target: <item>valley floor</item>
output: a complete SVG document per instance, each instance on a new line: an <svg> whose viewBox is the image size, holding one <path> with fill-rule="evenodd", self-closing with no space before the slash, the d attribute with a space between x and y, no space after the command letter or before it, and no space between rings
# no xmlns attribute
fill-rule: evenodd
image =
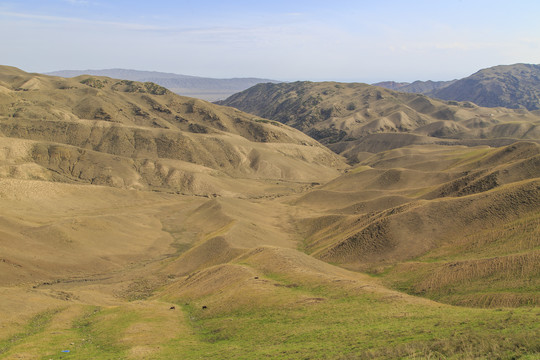
<svg viewBox="0 0 540 360"><path fill-rule="evenodd" d="M36 181L2 179L1 183L2 219L0 310L0 359L258 359L265 358L314 359L417 358L536 358L540 352L540 310L536 307L478 309L447 305L386 288L380 278L351 271L321 261L298 250L302 240L292 220L312 216L315 210L290 205L299 195L281 195L301 190L305 184L288 184L275 190L274 196L247 199L202 197Z"/></svg>

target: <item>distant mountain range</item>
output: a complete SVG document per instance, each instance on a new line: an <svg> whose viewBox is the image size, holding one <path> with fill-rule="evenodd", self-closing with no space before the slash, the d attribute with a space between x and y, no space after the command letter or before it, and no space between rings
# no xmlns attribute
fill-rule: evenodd
<svg viewBox="0 0 540 360"><path fill-rule="evenodd" d="M372 85L402 92L423 94L437 99L460 101L470 101L480 106L487 107L504 107L515 109L540 110L540 65L528 64L515 64L513 65L502 65L483 69L465 78L446 81L415 81L411 83L390 81L379 82ZM106 69L102 70L64 70L45 73L49 75L65 77L72 77L83 75L105 76L109 77L144 82L153 82L166 88L180 95L198 98L209 101L217 101L225 99L234 94L245 90L260 83L280 83L280 81L260 78L240 78L222 79L192 76L170 73L121 69Z"/></svg>
<svg viewBox="0 0 540 360"><path fill-rule="evenodd" d="M515 64L513 65L502 65L483 69L464 79L448 81L416 81L412 83L407 83L390 81L380 82L372 85L402 92L418 93L445 100L470 101L485 107L505 107L514 109L523 108L529 110L540 110L540 65L528 64Z"/></svg>
<svg viewBox="0 0 540 360"><path fill-rule="evenodd" d="M442 81L418 81L420 80L412 82L414 83L388 81L376 83L372 85L386 88L392 90L404 92L413 93L427 94L433 91L452 84L458 80Z"/></svg>
<svg viewBox="0 0 540 360"><path fill-rule="evenodd" d="M105 76L113 78L144 82L153 82L166 88L180 95L199 98L204 100L213 101L224 99L233 94L241 91L260 83L278 83L279 81L267 79L255 78L237 78L223 79L200 77L169 73L150 71L143 71L123 69L104 69L102 70L63 70L46 73L48 75L64 77L68 78L83 75Z"/></svg>

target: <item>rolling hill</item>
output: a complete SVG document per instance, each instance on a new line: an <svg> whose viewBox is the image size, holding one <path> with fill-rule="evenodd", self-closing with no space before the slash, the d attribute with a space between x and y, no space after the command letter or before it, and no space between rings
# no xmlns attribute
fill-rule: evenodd
<svg viewBox="0 0 540 360"><path fill-rule="evenodd" d="M238 78L222 79L202 77L160 72L152 71L145 71L122 69L112 69L92 70L62 70L46 73L46 75L57 76L69 78L84 75L102 76L127 80L143 82L152 82L167 88L173 92L183 96L193 97L208 101L214 101L223 99L235 93L246 89L259 83L276 83L279 81L274 80L255 78Z"/></svg>
<svg viewBox="0 0 540 360"><path fill-rule="evenodd" d="M444 144L412 144L388 137L376 153L356 153L354 167L307 135L276 121L172 93L155 83L86 75L68 79L29 73L8 66L0 68L0 359L239 359L283 358L292 359L476 358L533 358L540 352L538 292L540 148L531 129L528 142L512 138L498 147L454 145L454 139L432 137ZM446 104L421 97L402 98L382 91L380 96L434 116ZM493 115L502 125L520 122L512 117L520 113L523 124L534 123L534 113L501 110ZM495 132L490 114L470 121ZM486 110L462 103L450 108L482 113ZM373 116L389 107L369 102Z"/></svg>
<svg viewBox="0 0 540 360"><path fill-rule="evenodd" d="M321 83L303 82L275 84L260 84L232 96L219 104L230 106L289 125L302 131L355 163L367 153L373 153L415 144L480 145L502 146L519 140L539 140L540 117L537 113L521 110L482 108L470 102L441 101L418 94L401 93L365 84L325 82Z"/></svg>
<svg viewBox="0 0 540 360"><path fill-rule="evenodd" d="M294 204L308 209L318 209L319 215L301 220L298 226L304 230L304 249L314 257L355 270L367 271L382 277L388 285L414 294L460 305L491 306L538 305L539 272L535 264L539 261L540 217L540 147L537 143L519 142L512 145L496 149L485 147L414 146L382 152L367 159L344 175L301 196Z"/></svg>
<svg viewBox="0 0 540 360"><path fill-rule="evenodd" d="M26 73L14 68L3 67L0 76L0 115L2 119L0 126L1 140L5 149L3 174L17 178L37 179L107 185L124 188L165 189L187 193L218 194L231 191L231 177L284 180L303 179L307 182L320 179L323 173L330 178L336 174L341 160L319 144L303 134L275 122L257 119L250 115L195 99L181 97L154 83L144 83L100 77L83 76L69 79Z"/></svg>

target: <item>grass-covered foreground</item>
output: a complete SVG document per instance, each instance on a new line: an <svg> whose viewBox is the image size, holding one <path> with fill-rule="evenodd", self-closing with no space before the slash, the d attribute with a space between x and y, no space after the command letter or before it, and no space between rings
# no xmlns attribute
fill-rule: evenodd
<svg viewBox="0 0 540 360"><path fill-rule="evenodd" d="M370 297L345 296L338 299L284 309L264 309L257 311L241 312L206 318L198 318L192 323L199 331L201 343L185 352L184 357L237 358L359 359L372 358L484 358L488 359L526 357L534 358L540 347L538 338L539 328L537 323L538 311L530 309L488 311L445 307L433 307L425 308L415 305L396 306L392 301L383 301Z"/></svg>
<svg viewBox="0 0 540 360"><path fill-rule="evenodd" d="M257 296L237 294L231 298L226 289L194 299L178 297L171 302L171 292L167 293L166 298L131 302L112 307L74 305L37 315L18 333L0 341L0 359L261 359L265 358L310 359L431 358L538 359L540 351L540 309L532 307L489 309L476 309L444 305L395 293L373 292L359 289L312 285L306 282L294 283L277 275L267 274L257 279L276 289L269 294L263 291ZM230 307L219 302L222 292L228 300L237 299Z"/></svg>

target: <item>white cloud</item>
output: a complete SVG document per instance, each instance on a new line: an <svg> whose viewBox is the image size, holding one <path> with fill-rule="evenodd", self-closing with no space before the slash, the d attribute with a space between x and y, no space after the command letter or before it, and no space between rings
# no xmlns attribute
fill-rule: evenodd
<svg viewBox="0 0 540 360"><path fill-rule="evenodd" d="M155 30L159 31L172 30L170 28L152 25L133 23L120 22L96 20L73 17L67 17L47 15L34 14L0 11L0 16L3 16L13 18L18 18L42 21L47 22L55 22L97 25L107 25L130 30Z"/></svg>
<svg viewBox="0 0 540 360"><path fill-rule="evenodd" d="M88 5L89 3L89 1L83 0L63 0L66 2L77 5Z"/></svg>

